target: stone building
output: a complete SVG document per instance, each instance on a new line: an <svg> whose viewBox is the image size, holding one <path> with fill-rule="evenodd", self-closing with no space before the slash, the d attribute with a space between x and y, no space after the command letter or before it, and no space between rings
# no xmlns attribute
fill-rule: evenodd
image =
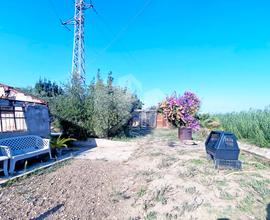
<svg viewBox="0 0 270 220"><path fill-rule="evenodd" d="M46 102L43 100L33 96L26 94L23 92L10 86L0 83L0 138L22 135L26 135L30 134L37 135L43 137L48 137L50 133L50 123L49 110Z"/></svg>

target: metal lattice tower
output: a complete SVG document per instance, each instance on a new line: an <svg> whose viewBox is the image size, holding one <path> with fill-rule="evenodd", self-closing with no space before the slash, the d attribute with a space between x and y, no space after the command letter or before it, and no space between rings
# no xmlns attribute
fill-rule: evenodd
<svg viewBox="0 0 270 220"><path fill-rule="evenodd" d="M75 0L75 7L74 18L65 22L62 22L63 25L73 24L74 26L74 41L73 46L72 67L72 76L78 78L80 78L84 83L85 79L85 52L84 31L84 26L85 20L84 11L88 9L93 8L93 6L92 2L88 3L87 2L86 4L84 0Z"/></svg>

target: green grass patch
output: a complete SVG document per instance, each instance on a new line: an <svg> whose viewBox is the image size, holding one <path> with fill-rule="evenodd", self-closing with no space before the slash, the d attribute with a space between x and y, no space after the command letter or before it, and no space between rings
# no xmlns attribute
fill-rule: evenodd
<svg viewBox="0 0 270 220"><path fill-rule="evenodd" d="M215 181L215 185L219 187L224 187L228 186L228 183L224 180L217 180L219 181Z"/></svg>
<svg viewBox="0 0 270 220"><path fill-rule="evenodd" d="M239 156L239 160L242 161L248 161L248 158L246 154L241 152Z"/></svg>
<svg viewBox="0 0 270 220"><path fill-rule="evenodd" d="M178 159L176 157L172 156L167 156L169 157L162 158L160 163L158 164L158 168L161 169L170 167L171 165L175 163Z"/></svg>
<svg viewBox="0 0 270 220"><path fill-rule="evenodd" d="M165 138L171 140L178 140L178 129L172 128L168 129L158 128L159 129L154 129L152 132L153 137L158 138L163 137L161 138Z"/></svg>
<svg viewBox="0 0 270 220"><path fill-rule="evenodd" d="M145 217L144 216L144 220L153 220L157 219L157 213L153 211L149 211L151 212L147 213Z"/></svg>
<svg viewBox="0 0 270 220"><path fill-rule="evenodd" d="M154 197L154 200L157 202L161 202L162 205L166 205L168 200L167 194L170 190L171 188L167 185L164 186L160 188L161 189L156 190Z"/></svg>
<svg viewBox="0 0 270 220"><path fill-rule="evenodd" d="M231 194L225 191L221 191L220 194L220 198L224 200L233 200L235 197Z"/></svg>
<svg viewBox="0 0 270 220"><path fill-rule="evenodd" d="M239 210L245 213L250 213L251 209L252 211L253 204L255 201L254 197L250 195L247 196L239 202L238 206L236 207L240 209Z"/></svg>
<svg viewBox="0 0 270 220"><path fill-rule="evenodd" d="M206 161L199 159L193 159L189 161L191 163L198 166L201 165L205 164Z"/></svg>
<svg viewBox="0 0 270 220"><path fill-rule="evenodd" d="M137 194L138 197L142 197L146 194L147 190L146 187L141 187L139 191L138 190Z"/></svg>
<svg viewBox="0 0 270 220"><path fill-rule="evenodd" d="M223 220L227 219L231 219L232 218L228 218L232 215L233 211L233 209L231 205L228 206L224 208L226 209L220 210L221 211L220 214L217 214L217 219L225 219Z"/></svg>
<svg viewBox="0 0 270 220"><path fill-rule="evenodd" d="M260 198L258 199L263 201L261 202L265 202L265 203L270 200L270 189L269 184L270 186L270 180L268 179L260 179L262 180L254 179L250 179L248 180L242 179L240 186L246 189L250 194L254 194L255 193Z"/></svg>

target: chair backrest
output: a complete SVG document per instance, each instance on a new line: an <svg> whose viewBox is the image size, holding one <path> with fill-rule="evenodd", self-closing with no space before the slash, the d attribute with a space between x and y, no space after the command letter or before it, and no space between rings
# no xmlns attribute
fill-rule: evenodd
<svg viewBox="0 0 270 220"><path fill-rule="evenodd" d="M43 148L44 146L42 138L41 138L37 136L30 135L28 136L23 136L8 138L4 139L0 139L0 146L8 146L12 155L18 155L22 154L36 150Z"/></svg>

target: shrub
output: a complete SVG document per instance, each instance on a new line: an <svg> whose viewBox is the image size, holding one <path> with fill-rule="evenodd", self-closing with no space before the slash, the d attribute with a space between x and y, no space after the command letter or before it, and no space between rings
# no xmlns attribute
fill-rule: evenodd
<svg viewBox="0 0 270 220"><path fill-rule="evenodd" d="M140 102L136 96L132 94L126 89L114 86L113 85L113 80L111 72L108 77L107 84L102 80L98 74L96 82L92 82L89 88L88 95L85 102L86 106L85 107L87 114L87 123L86 125L88 130L92 130L93 134L99 137L111 137L117 135L122 132L125 132L125 129L130 126L130 121L132 118L132 113L137 107L141 107Z"/></svg>
<svg viewBox="0 0 270 220"><path fill-rule="evenodd" d="M97 76L88 87L84 85L81 78L74 74L70 81L62 87L45 79L37 82L34 88L26 88L22 90L39 97L47 101L48 103L51 115L51 119L53 127L59 128L64 132L63 136L79 139L85 139L88 137L112 137L120 134L129 135L129 132L131 124L132 114L135 109L142 108L142 103L137 96L131 93L125 88L118 87L113 85L113 79L111 71L109 74L106 83L100 76L99 70Z"/></svg>
<svg viewBox="0 0 270 220"><path fill-rule="evenodd" d="M83 139L87 138L90 132L85 128L86 117L85 108L85 104L86 95L85 89L80 82L80 80L75 77L64 87L64 94L55 97L48 102L52 117L53 123L55 126L59 126L63 132L65 137L70 137L79 139Z"/></svg>

